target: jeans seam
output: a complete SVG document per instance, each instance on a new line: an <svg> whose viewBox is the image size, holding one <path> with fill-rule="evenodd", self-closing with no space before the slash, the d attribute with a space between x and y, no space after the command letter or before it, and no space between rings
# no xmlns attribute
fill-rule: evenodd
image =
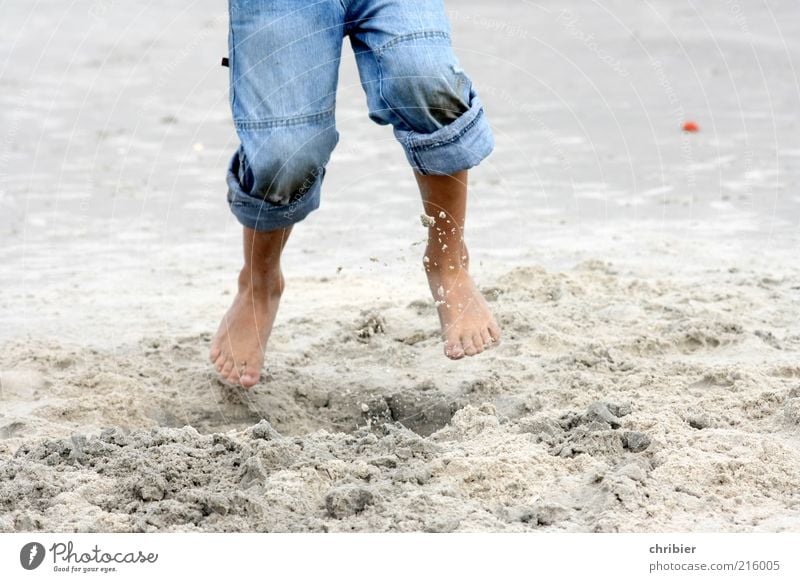
<svg viewBox="0 0 800 582"><path fill-rule="evenodd" d="M233 20L233 15L231 6L231 2L228 2L229 30L229 47L228 51L229 67L229 80L230 104L232 115L235 115L236 94L235 91L235 42Z"/></svg>
<svg viewBox="0 0 800 582"><path fill-rule="evenodd" d="M419 170L421 174L426 175L427 173L427 169L417 154L417 152L411 144L411 140L414 132L409 132L406 138L406 148L411 154L415 164Z"/></svg>
<svg viewBox="0 0 800 582"><path fill-rule="evenodd" d="M242 196L233 192L229 201L230 206L258 209L267 212L287 211L300 205L305 202L308 194L308 191L293 201L287 204L280 204L274 203L264 198L259 198L251 200L247 196L245 200L240 199ZM229 192L231 191L229 187Z"/></svg>
<svg viewBox="0 0 800 582"><path fill-rule="evenodd" d="M438 140L436 142L429 144L412 144L410 139L412 134L409 134L408 145L411 151L416 152L426 151L449 145L457 141L463 137L463 135L473 128L485 113L482 107L469 123L455 134L446 139Z"/></svg>
<svg viewBox="0 0 800 582"><path fill-rule="evenodd" d="M335 106L330 109L317 113L285 118L256 120L234 120L235 127L239 129L262 129L301 125L308 124L334 116Z"/></svg>
<svg viewBox="0 0 800 582"><path fill-rule="evenodd" d="M403 42L413 40L428 38L440 38L450 40L450 36L446 31L432 30L397 35L373 51L378 59L382 53Z"/></svg>

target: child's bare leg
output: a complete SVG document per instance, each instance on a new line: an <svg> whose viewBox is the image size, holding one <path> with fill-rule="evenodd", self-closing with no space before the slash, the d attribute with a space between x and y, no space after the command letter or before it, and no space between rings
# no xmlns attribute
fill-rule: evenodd
<svg viewBox="0 0 800 582"><path fill-rule="evenodd" d="M273 326L284 284L280 266L281 254L292 228L261 232L244 227L244 265L238 278L238 292L231 307L225 315L212 342L209 357L224 379L248 388L253 386L259 381L267 342Z"/></svg>
<svg viewBox="0 0 800 582"><path fill-rule="evenodd" d="M453 359L476 355L500 339L500 330L487 303L475 285L468 271L469 258L463 235L466 208L468 172L464 171L451 176L425 176L415 173L422 197L424 208L427 215L434 217L436 223L430 228L424 264L432 294L436 302L445 342L445 354Z"/></svg>

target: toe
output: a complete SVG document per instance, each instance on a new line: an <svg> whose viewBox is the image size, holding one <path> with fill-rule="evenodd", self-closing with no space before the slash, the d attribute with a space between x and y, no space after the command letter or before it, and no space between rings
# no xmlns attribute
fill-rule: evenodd
<svg viewBox="0 0 800 582"><path fill-rule="evenodd" d="M469 356L473 356L478 353L476 348L473 342L472 336L466 336L462 338L462 343L464 350L465 355Z"/></svg>
<svg viewBox="0 0 800 582"><path fill-rule="evenodd" d="M241 379L240 374L236 366L233 366L226 378L228 382L238 385L241 384Z"/></svg>
<svg viewBox="0 0 800 582"><path fill-rule="evenodd" d="M488 349L491 347L494 341L488 328L481 329L481 337L485 348Z"/></svg>
<svg viewBox="0 0 800 582"><path fill-rule="evenodd" d="M246 388L250 388L254 386L258 383L260 374L258 372L248 368L240 378L241 385Z"/></svg>
<svg viewBox="0 0 800 582"><path fill-rule="evenodd" d="M225 355L226 354L220 353L216 359L214 363L214 365L217 370L217 371L221 373L224 365L227 359Z"/></svg>
<svg viewBox="0 0 800 582"><path fill-rule="evenodd" d="M225 361L220 372L221 376L227 379L230 375L231 371L232 371L234 366L234 362L232 358L225 359Z"/></svg>
<svg viewBox="0 0 800 582"><path fill-rule="evenodd" d="M450 340L446 340L444 350L446 356L451 359L456 360L463 358L465 354L462 344L458 341Z"/></svg>
<svg viewBox="0 0 800 582"><path fill-rule="evenodd" d="M482 336L481 336L480 332L475 332L473 335L473 344L475 347L477 353L482 353L485 347Z"/></svg>
<svg viewBox="0 0 800 582"><path fill-rule="evenodd" d="M499 343L501 338L501 331L499 327L493 319L489 324L488 329L492 339L493 339L494 343Z"/></svg>
<svg viewBox="0 0 800 582"><path fill-rule="evenodd" d="M211 347L209 354L209 358L212 363L216 362L216 361L221 354L221 351L217 345L216 344Z"/></svg>

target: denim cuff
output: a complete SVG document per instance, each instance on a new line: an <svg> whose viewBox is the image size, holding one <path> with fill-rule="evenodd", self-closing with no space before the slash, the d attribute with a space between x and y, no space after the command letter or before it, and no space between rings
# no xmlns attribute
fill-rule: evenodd
<svg viewBox="0 0 800 582"><path fill-rule="evenodd" d="M457 119L446 126L432 133L424 134L397 128L393 132L403 146L412 168L423 175L450 175L476 166L490 154L494 147L494 140L481 102L474 90L470 91L470 108Z"/></svg>
<svg viewBox="0 0 800 582"><path fill-rule="evenodd" d="M242 189L237 174L234 170L238 165L238 151L234 156L227 174L227 183L228 187L227 200L233 214L243 226L259 231L269 231L289 227L306 218L310 213L319 208L320 202L321 185L325 174L325 167L302 196L288 204L277 204L265 199L257 198L247 194Z"/></svg>

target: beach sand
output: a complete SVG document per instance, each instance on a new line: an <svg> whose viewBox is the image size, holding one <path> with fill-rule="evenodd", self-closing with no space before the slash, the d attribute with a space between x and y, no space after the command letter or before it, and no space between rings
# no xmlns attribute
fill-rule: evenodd
<svg viewBox="0 0 800 582"><path fill-rule="evenodd" d="M219 382L206 357L212 333L233 295L240 254L240 230L224 203L224 169L236 143L227 105L225 8L208 0L173 7L127 6L112 1L67 9L50 0L50 14L9 7L0 41L11 55L0 77L3 142L0 172L0 531L567 531L571 532L800 531L800 195L800 134L797 115L800 87L790 64L797 60L800 23L790 2L690 8L659 1L647 5L462 1L451 5L455 45L481 92L496 133L497 151L473 173L467 235L475 276L504 330L503 343L475 358L452 363L443 356L436 314L422 274L420 205L401 151L387 129L370 124L348 46L345 53L337 117L342 139L328 170L321 209L296 228L285 254L287 285L259 385L248 392ZM699 122L698 134L680 132L687 117Z"/></svg>

